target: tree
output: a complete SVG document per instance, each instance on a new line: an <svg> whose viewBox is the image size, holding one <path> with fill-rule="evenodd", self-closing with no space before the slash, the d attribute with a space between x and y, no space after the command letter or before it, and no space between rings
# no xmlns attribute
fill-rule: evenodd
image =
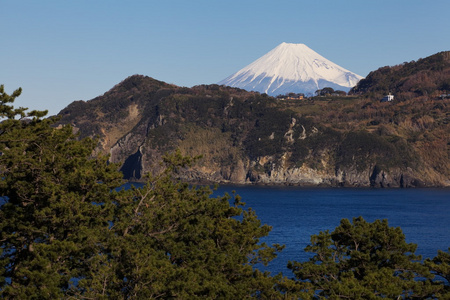
<svg viewBox="0 0 450 300"><path fill-rule="evenodd" d="M343 97L341 96L346 96L347 94L347 92L340 90L336 90L335 89L334 94L338 94L336 95Z"/></svg>
<svg viewBox="0 0 450 300"><path fill-rule="evenodd" d="M177 169L189 165L192 160L177 153L165 157L166 168L162 173L149 175L147 184L141 189L116 190L123 183L117 165L109 164L107 156L93 155L97 142L91 139L78 140L69 125L54 129L55 118L41 119L46 113L35 111L27 114L25 108L15 109L10 105L20 93L20 89L8 96L2 86L0 90L0 116L7 119L0 124L0 197L0 298L30 299L69 298L99 299L120 298L128 299L165 298L241 298L254 297L281 298L278 282L289 286L287 279L257 270L253 265L270 261L282 247L278 245L268 246L259 240L268 234L271 227L262 224L252 209L245 210L239 196L234 196L234 204L230 205L230 196L211 198L210 188L192 186L175 180L174 175Z"/></svg>
<svg viewBox="0 0 450 300"><path fill-rule="evenodd" d="M0 296L7 298L25 299L30 298L61 298L73 283L73 279L85 275L82 271L96 253L101 251L101 237L112 218L114 194L109 191L121 184L121 174L116 171L116 166L107 163L107 158L103 156L91 157L97 142L90 139L76 140L69 125L56 130L51 126L56 119L41 119L46 112L34 111L27 114L25 108L15 109L10 105L20 93L20 89L16 90L11 96L5 93L2 85L0 92L1 117L8 118L0 124L0 170L1 174L0 187L0 195L4 202L0 208Z"/></svg>
<svg viewBox="0 0 450 300"><path fill-rule="evenodd" d="M438 250L438 253L436 257L432 259L426 259L424 264L428 267L432 274L436 275L435 283L439 285L443 285L443 289L438 296L443 299L450 299L450 247L447 252L441 251L443 250Z"/></svg>
<svg viewBox="0 0 450 300"><path fill-rule="evenodd" d="M333 94L335 92L333 88L329 87L325 87L322 89L316 90L315 93L317 96L325 96Z"/></svg>
<svg viewBox="0 0 450 300"><path fill-rule="evenodd" d="M353 225L348 219L343 219L340 224L332 233L325 231L311 237L311 245L306 247L304 251L316 253L309 261L303 263L295 262L290 262L288 266L299 280L306 282L305 290L309 293L309 298L318 298L325 297L331 299L345 298L354 299L379 299L383 298L398 299L406 299L435 297L444 286L436 285L430 280L433 276L429 271L427 267L420 263L421 257L414 254L417 245L405 243L405 238L400 228L389 227L387 220L377 220L372 223L367 222L361 217L353 218Z"/></svg>
<svg viewBox="0 0 450 300"><path fill-rule="evenodd" d="M110 256L108 264L104 264L107 276L80 281L80 285L85 286L87 291L83 295L98 298L106 288L106 295L137 299L145 299L157 297L187 299L199 297L233 299L239 299L253 296L280 297L279 293L274 287L279 280L252 267L257 263L268 263L275 255L275 251L281 249L278 245L274 248L260 243L258 239L269 234L270 226L262 225L252 210L242 210L243 204L238 196L234 196L234 205L230 205L230 196L210 198L211 192L208 187L196 187L174 180L172 176L174 169L185 166L189 161L178 153L165 158L167 168L163 173L149 176L147 183L143 188L133 188L130 193L124 193L117 201L113 224L109 231L107 252Z"/></svg>

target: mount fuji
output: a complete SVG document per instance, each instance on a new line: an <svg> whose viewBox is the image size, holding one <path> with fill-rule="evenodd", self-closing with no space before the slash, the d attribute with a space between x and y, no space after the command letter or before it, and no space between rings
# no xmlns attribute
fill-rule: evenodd
<svg viewBox="0 0 450 300"><path fill-rule="evenodd" d="M217 84L241 88L246 90L264 93L274 96L292 92L296 93L313 94L317 90L326 87L330 87L336 90L348 91L358 83L363 77L341 67L325 58L303 44L282 43L272 50L249 65L221 81Z"/></svg>

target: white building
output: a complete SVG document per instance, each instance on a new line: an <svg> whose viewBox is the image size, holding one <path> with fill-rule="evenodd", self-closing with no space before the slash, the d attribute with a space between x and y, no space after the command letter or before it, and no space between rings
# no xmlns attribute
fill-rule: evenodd
<svg viewBox="0 0 450 300"><path fill-rule="evenodd" d="M390 102L394 100L394 95L392 95L389 93L388 95L384 96L381 100L381 102Z"/></svg>

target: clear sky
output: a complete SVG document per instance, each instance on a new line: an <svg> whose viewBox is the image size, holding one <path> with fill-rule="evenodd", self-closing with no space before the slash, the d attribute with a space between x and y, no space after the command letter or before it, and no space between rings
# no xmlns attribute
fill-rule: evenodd
<svg viewBox="0 0 450 300"><path fill-rule="evenodd" d="M378 0L374 1L348 0L275 0L271 1L261 0L163 0L159 1L147 0L81 0L73 1L51 0L0 0L0 84L4 84L8 93L19 87L23 88L22 96L16 100L16 106L24 106L33 109L48 109L50 114L56 114L74 100L89 100L101 95L130 75L141 74L182 86L216 83L254 61L281 43L303 43L321 55L343 67L362 76L383 66L394 65L450 50L450 0Z"/></svg>

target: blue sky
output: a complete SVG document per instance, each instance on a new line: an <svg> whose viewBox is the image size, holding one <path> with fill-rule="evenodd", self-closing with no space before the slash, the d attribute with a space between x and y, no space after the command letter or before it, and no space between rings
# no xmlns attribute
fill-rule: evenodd
<svg viewBox="0 0 450 300"><path fill-rule="evenodd" d="M379 0L375 1L331 0L288 1L244 0L215 1L197 0L132 1L100 0L62 1L58 0L0 0L0 84L4 84L8 93L21 86L24 92L16 101L16 106L24 106L33 109L48 109L50 114L56 114L74 100L89 100L102 94L130 75L141 74L182 86L216 83L252 62L283 42L303 43L326 58L362 76L380 67L423 58L441 51L450 51L449 0Z"/></svg>

